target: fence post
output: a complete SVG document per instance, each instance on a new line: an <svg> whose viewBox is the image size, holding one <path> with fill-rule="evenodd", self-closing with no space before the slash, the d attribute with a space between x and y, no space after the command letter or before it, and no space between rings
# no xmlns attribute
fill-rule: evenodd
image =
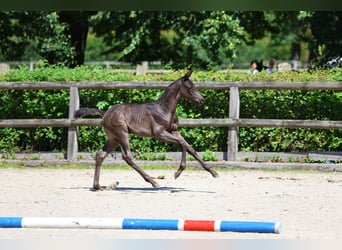
<svg viewBox="0 0 342 250"><path fill-rule="evenodd" d="M67 160L68 160L72 161L76 159L78 150L77 133L77 127L69 127L68 130L68 137ZM77 87L70 87L70 91L69 110L69 118L70 120L74 119L74 111L78 109L79 109L79 92Z"/></svg>
<svg viewBox="0 0 342 250"><path fill-rule="evenodd" d="M136 75L146 75L146 73L148 69L148 61L143 61L141 64L137 64L136 67Z"/></svg>
<svg viewBox="0 0 342 250"><path fill-rule="evenodd" d="M228 139L227 146L228 144L227 151L227 160L230 161L236 161L237 154L238 150L238 127L229 127L228 132ZM240 105L239 88L234 86L235 87L230 87L229 111L229 118L232 119L238 119L239 117Z"/></svg>

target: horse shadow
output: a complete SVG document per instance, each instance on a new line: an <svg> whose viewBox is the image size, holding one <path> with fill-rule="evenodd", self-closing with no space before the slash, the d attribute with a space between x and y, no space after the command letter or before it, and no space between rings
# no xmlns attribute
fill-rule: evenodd
<svg viewBox="0 0 342 250"><path fill-rule="evenodd" d="M163 192L176 193L181 192L200 193L216 193L212 191L200 190L190 190L185 188L167 187L119 187L111 188L103 185L102 190L97 190L93 188L90 188L89 191L94 192L109 191L113 191L127 193L135 192L146 193L156 193Z"/></svg>
<svg viewBox="0 0 342 250"><path fill-rule="evenodd" d="M173 187L166 186L158 187L135 187L115 186L109 185L111 186L102 186L99 190L92 187L68 187L62 188L65 189L73 190L77 189L79 190L81 189L96 193L97 192L106 192L110 191L114 192L131 193L135 192L146 193L158 193L162 192L177 193L183 192L196 193L206 193L208 194L213 193L217 193L213 191L203 190L193 190L185 188Z"/></svg>

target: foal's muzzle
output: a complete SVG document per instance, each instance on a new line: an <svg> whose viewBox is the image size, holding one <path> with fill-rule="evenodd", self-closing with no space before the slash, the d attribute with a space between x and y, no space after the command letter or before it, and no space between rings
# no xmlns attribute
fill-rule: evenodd
<svg viewBox="0 0 342 250"><path fill-rule="evenodd" d="M205 100L202 96L200 99L199 97L198 103L201 105L203 105L205 101Z"/></svg>

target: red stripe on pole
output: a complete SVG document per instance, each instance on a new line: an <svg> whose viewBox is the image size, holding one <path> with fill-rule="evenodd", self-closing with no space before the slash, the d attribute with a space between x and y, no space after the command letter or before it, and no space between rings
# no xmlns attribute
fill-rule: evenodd
<svg viewBox="0 0 342 250"><path fill-rule="evenodd" d="M184 223L184 230L187 231L215 231L215 221L201 220L185 220Z"/></svg>

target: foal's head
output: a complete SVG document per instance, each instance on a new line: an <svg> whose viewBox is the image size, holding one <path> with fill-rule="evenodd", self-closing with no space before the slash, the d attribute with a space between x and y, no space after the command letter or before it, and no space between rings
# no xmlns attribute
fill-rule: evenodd
<svg viewBox="0 0 342 250"><path fill-rule="evenodd" d="M202 97L192 81L188 78L191 76L192 72L193 71L190 71L180 79L182 81L181 86L180 93L181 97L185 98L191 101L199 104L203 104L204 102L204 98Z"/></svg>

